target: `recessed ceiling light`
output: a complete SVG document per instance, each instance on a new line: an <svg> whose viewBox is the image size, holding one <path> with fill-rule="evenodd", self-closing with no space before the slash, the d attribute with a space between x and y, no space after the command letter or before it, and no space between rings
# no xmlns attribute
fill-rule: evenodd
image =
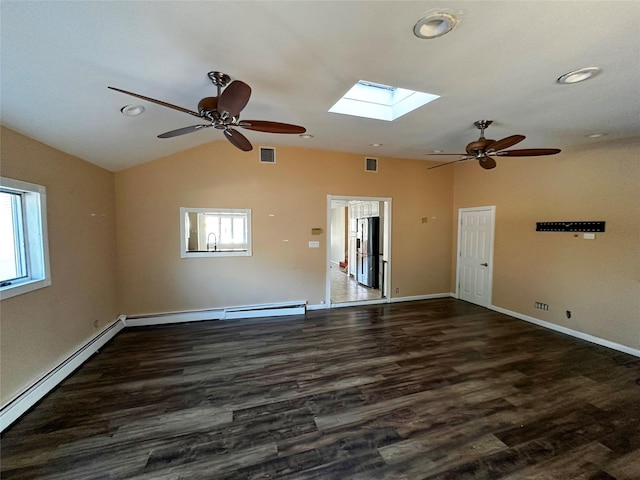
<svg viewBox="0 0 640 480"><path fill-rule="evenodd" d="M558 78L557 82L561 84L571 84L580 82L591 78L600 72L600 69L597 67L587 67L567 73Z"/></svg>
<svg viewBox="0 0 640 480"><path fill-rule="evenodd" d="M142 114L145 110L144 106L138 105L127 105L121 108L121 112L123 115L130 116L136 116Z"/></svg>
<svg viewBox="0 0 640 480"><path fill-rule="evenodd" d="M605 133L595 133L587 135L588 138L598 138L608 135Z"/></svg>
<svg viewBox="0 0 640 480"><path fill-rule="evenodd" d="M314 138L314 135L308 134L303 134L299 135L301 137L299 138L308 139Z"/></svg>
<svg viewBox="0 0 640 480"><path fill-rule="evenodd" d="M457 25L458 21L454 15L447 13L441 12L429 15L418 21L413 28L413 32L418 38L427 39L431 39L439 37L449 32Z"/></svg>
<svg viewBox="0 0 640 480"><path fill-rule="evenodd" d="M375 147L379 147L383 145L384 144L378 143L371 143L370 146Z"/></svg>

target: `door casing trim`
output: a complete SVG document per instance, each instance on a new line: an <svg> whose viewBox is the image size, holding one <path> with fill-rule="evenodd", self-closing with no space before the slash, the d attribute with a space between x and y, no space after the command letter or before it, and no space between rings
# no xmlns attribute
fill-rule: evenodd
<svg viewBox="0 0 640 480"><path fill-rule="evenodd" d="M332 200L359 201L374 201L385 202L388 206L388 211L385 211L385 222L384 226L385 246L384 250L388 253L387 259L385 292L381 292L387 297L382 299L357 302L358 305L362 305L378 303L390 303L392 289L391 280L392 260L391 262L392 240L392 197L352 196L335 195L327 194L326 240L325 277L325 303L328 309L338 305L343 306L352 306L357 304L354 302L348 302L348 304L332 304L330 296L331 288L330 272L331 246L331 216Z"/></svg>

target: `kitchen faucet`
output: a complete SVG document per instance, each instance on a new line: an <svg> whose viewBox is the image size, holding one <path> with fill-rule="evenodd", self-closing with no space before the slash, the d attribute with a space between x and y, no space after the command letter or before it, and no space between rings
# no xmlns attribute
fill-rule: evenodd
<svg viewBox="0 0 640 480"><path fill-rule="evenodd" d="M207 238L207 242L206 247L207 251L211 251L210 246L211 244L210 239L213 234L214 239L213 246L213 251L216 251L217 249L217 238L215 234L215 233L212 232L208 234Z"/></svg>

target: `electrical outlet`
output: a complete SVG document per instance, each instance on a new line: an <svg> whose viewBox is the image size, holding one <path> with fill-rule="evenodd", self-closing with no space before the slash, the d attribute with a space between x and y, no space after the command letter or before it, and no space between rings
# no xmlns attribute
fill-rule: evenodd
<svg viewBox="0 0 640 480"><path fill-rule="evenodd" d="M399 293L399 288L396 288L395 293Z"/></svg>
<svg viewBox="0 0 640 480"><path fill-rule="evenodd" d="M566 312L566 316L569 320L572 316L572 312L568 310Z"/></svg>

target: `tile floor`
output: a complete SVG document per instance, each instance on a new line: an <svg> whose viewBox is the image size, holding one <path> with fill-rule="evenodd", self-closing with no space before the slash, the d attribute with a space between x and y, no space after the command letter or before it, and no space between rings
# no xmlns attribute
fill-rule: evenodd
<svg viewBox="0 0 640 480"><path fill-rule="evenodd" d="M381 298L381 290L370 288L359 284L354 278L347 273L343 272L339 267L332 266L331 271L331 299L332 303L340 303L357 301L374 300Z"/></svg>

